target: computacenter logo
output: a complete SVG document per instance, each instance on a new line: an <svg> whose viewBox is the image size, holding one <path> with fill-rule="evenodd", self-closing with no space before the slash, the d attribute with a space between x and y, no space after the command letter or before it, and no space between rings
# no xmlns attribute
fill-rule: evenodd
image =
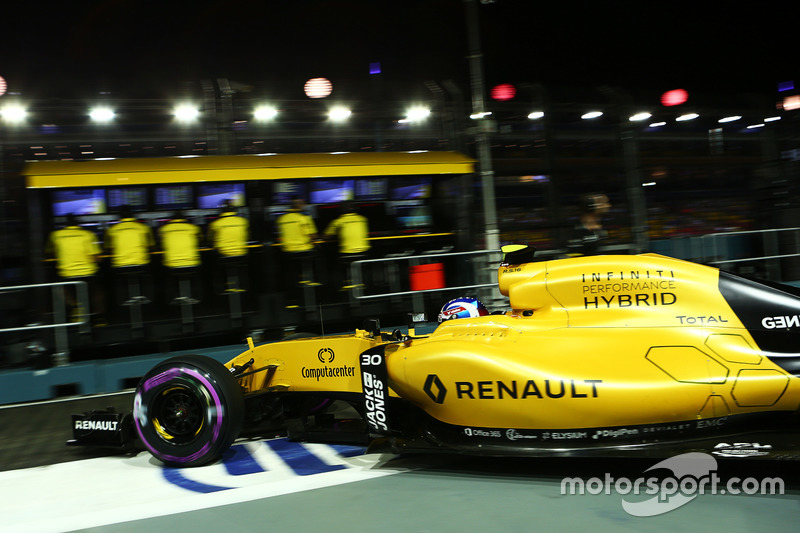
<svg viewBox="0 0 800 533"><path fill-rule="evenodd" d="M760 480L751 477L743 479L734 477L724 481L717 475L717 462L713 455L694 452L680 455L662 461L645 470L645 472L661 469L672 471L672 476L661 476L639 477L633 480L623 477L616 479L606 472L604 478L594 477L586 480L579 478L564 478L561 482L561 495L609 494L614 493L622 495L622 508L632 516L645 517L660 515L678 508L692 501L700 494L771 494L784 494L785 486L782 478L764 478ZM635 498L642 495L651 497L645 499Z"/></svg>

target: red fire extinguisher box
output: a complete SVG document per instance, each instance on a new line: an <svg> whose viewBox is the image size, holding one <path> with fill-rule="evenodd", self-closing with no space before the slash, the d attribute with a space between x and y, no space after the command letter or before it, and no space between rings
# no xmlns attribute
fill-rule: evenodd
<svg viewBox="0 0 800 533"><path fill-rule="evenodd" d="M434 263L422 265L413 265L409 267L409 274L410 290L415 291L445 288L444 267L443 263Z"/></svg>

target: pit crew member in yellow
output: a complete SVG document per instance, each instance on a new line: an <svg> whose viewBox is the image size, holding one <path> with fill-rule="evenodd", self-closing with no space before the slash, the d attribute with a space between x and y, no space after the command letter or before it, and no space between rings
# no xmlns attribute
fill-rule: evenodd
<svg viewBox="0 0 800 533"><path fill-rule="evenodd" d="M328 225L324 232L324 237L328 238L338 235L339 249L339 254L358 254L366 252L371 248L368 239L369 228L367 218L357 213L353 205L349 203L343 206L342 214Z"/></svg>
<svg viewBox="0 0 800 533"><path fill-rule="evenodd" d="M302 212L304 207L304 200L295 197L292 201L292 207L290 211L280 216L276 221L279 233L279 240L283 251L291 253L309 251L314 248L313 240L317 239L317 228L312 218Z"/></svg>
<svg viewBox="0 0 800 533"><path fill-rule="evenodd" d="M218 218L209 224L208 239L217 251L223 257L234 257L246 255L247 251L246 244L248 239L249 227L249 223L247 219L238 215L234 207L231 202L226 200L223 211Z"/></svg>
<svg viewBox="0 0 800 533"><path fill-rule="evenodd" d="M164 253L163 264L170 268L178 268L199 266L201 262L199 248L201 237L201 231L198 226L189 222L181 212L175 218L159 229L159 235Z"/></svg>
<svg viewBox="0 0 800 533"><path fill-rule="evenodd" d="M150 261L149 251L156 245L152 230L149 226L135 219L130 206L125 205L120 207L120 220L105 232L105 245L112 255L112 267L116 268L123 267L147 265Z"/></svg>
<svg viewBox="0 0 800 533"><path fill-rule="evenodd" d="M57 261L57 274L63 278L75 278L92 276L97 273L99 257L101 250L94 233L79 226L74 215L68 215L65 227L51 233L45 249L47 253L54 255Z"/></svg>

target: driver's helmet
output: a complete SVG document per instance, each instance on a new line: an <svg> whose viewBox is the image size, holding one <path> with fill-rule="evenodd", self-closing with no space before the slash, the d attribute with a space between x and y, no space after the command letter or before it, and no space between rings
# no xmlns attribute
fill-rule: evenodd
<svg viewBox="0 0 800 533"><path fill-rule="evenodd" d="M478 299L470 297L461 297L449 301L443 307L438 316L439 323L452 319L475 317L489 315L487 308Z"/></svg>

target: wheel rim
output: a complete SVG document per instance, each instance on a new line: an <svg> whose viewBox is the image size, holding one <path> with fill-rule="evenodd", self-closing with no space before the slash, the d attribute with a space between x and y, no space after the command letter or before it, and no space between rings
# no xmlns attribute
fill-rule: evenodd
<svg viewBox="0 0 800 533"><path fill-rule="evenodd" d="M203 429L205 409L201 400L194 391L185 387L172 387L160 393L154 407L154 414L152 422L155 430L164 440L174 444L184 444L195 439Z"/></svg>

